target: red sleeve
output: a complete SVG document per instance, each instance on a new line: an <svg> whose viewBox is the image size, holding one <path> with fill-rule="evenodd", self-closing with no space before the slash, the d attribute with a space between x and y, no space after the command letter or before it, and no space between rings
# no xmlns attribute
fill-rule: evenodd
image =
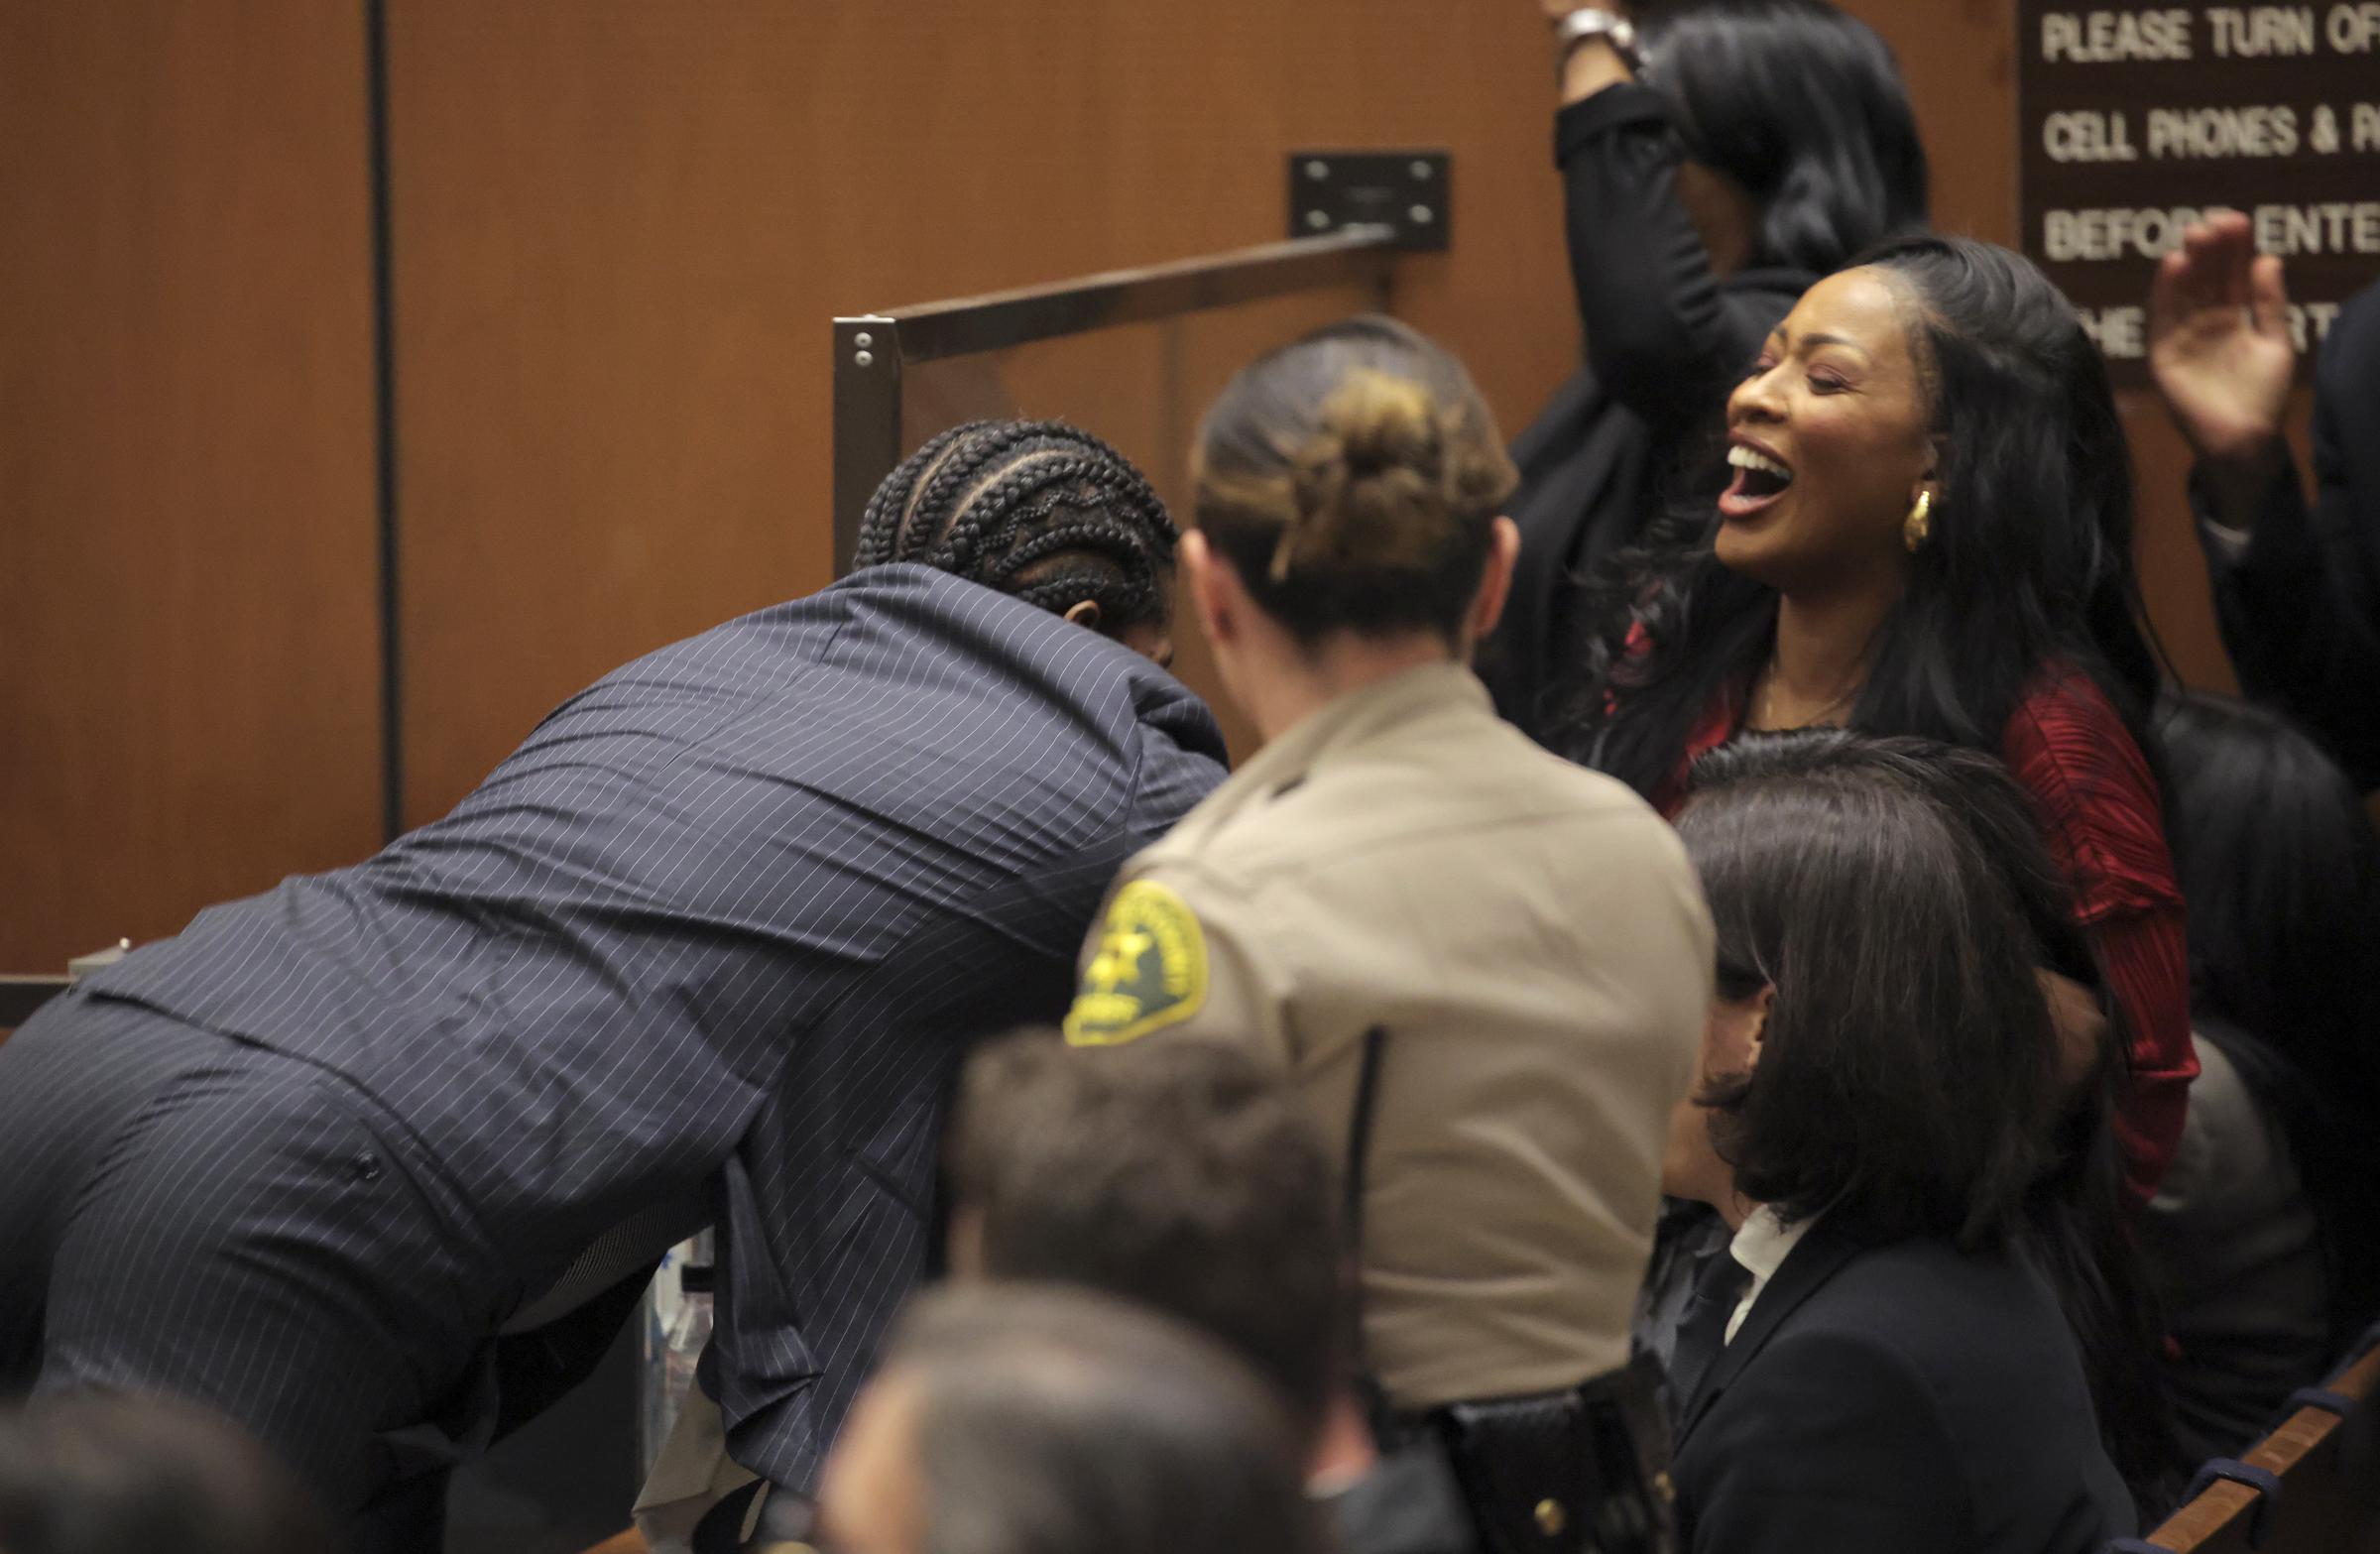
<svg viewBox="0 0 2380 1554"><path fill-rule="evenodd" d="M1732 686L1724 688L1691 729L1685 747L1675 767L1651 796L1651 802L1662 815L1673 822L1684 805L1692 765L1732 738L1741 719L1742 695Z"/></svg>
<svg viewBox="0 0 2380 1554"><path fill-rule="evenodd" d="M2185 910L2166 839L2159 791L2142 753L2103 692L2078 672L2048 678L2027 695L2005 731L2004 760L2035 802L2048 840L2075 896L2078 918L2093 935L2128 1031L2131 1085L2115 1121L2128 1160L2127 1186L2135 1204L2145 1206L2172 1159L2183 1129L2189 1086L2199 1071L2191 1039Z"/></svg>

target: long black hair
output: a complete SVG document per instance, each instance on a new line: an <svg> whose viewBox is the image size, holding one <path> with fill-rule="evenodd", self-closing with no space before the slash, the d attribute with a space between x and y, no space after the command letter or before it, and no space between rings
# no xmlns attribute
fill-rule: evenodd
<svg viewBox="0 0 2380 1554"><path fill-rule="evenodd" d="M1880 271L1908 297L1912 343L1943 454L1932 539L1908 559L1905 592L1884 621L1848 725L1864 733L1917 736L1996 754L2006 725L2032 681L2056 665L2082 672L2106 695L2155 766L2148 715L2161 675L2141 616L2132 552L2134 500L2129 451L2102 361L2069 302L2031 263L2004 247L1930 234L1891 240L1856 262ZM1645 545L1617 554L1590 593L1595 626L1580 687L1551 743L1652 795L1667 783L1696 722L1727 686L1748 680L1769 650L1778 606L1774 589L1726 568L1712 550L1719 518L1708 501L1694 501L1652 528Z"/></svg>
<svg viewBox="0 0 2380 1554"><path fill-rule="evenodd" d="M2175 1499L2179 1439L2158 1362L2165 1324L2123 1220L2124 1156L2112 1123L2125 1079L2122 1011L2101 991L2105 1032L2078 1095L2061 1095L2044 1066L2056 1037L2036 966L2104 990L2097 950L2075 921L2069 889L2042 841L2031 802L1994 757L1938 743L1826 729L1744 737L1699 760L1679 827L1712 897L1724 994L1739 994L1747 962L1779 990L1760 1068L1773 1059L1792 978L1830 1045L1845 1030L1865 1039L1834 1055L1840 1094L1779 1094L1757 1122L1806 1160L1796 1196L1805 1208L1837 1190L1874 1232L1937 1235L1971 1247L2015 1239L2038 1263L2074 1333L2104 1442L2148 1524ZM1744 1184L1753 1197L1796 1180L1771 1166L1771 1180Z"/></svg>
<svg viewBox="0 0 2380 1554"><path fill-rule="evenodd" d="M1639 25L1649 61L1644 83L1667 99L1680 136L1693 159L1729 176L1751 198L1758 213L1746 264L1824 274L1878 240L1927 224L1929 169L1899 68L1888 46L1869 26L1823 0L1675 0L1642 9Z"/></svg>
<svg viewBox="0 0 2380 1554"><path fill-rule="evenodd" d="M2228 1056L2255 1098L2278 1118L2322 1232L2332 1284L2331 1338L2341 1344L2380 1308L2380 1011L2371 973L2380 963L2380 838L2348 777L2313 741L2277 713L2207 693L2175 693L2159 709L2173 781L2178 871L2188 908L2196 1023Z"/></svg>

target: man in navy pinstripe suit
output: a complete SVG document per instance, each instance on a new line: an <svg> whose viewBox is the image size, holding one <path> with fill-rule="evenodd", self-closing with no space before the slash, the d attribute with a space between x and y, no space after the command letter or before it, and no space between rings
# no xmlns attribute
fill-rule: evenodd
<svg viewBox="0 0 2380 1554"><path fill-rule="evenodd" d="M981 423L938 437L892 477L871 508L854 576L639 659L561 705L460 807L364 863L213 909L46 1010L0 1056L0 1375L48 1391L98 1383L183 1394L231 1415L299 1467L376 1548L421 1545L442 1468L485 1443L499 1414L494 1336L550 1307L567 1271L608 1236L668 1238L711 1219L720 1233L717 1333L704 1371L738 1460L776 1483L805 1491L891 1312L925 1261L945 1080L969 1039L1064 1010L1076 951L1115 871L1221 779L1222 740L1204 706L1160 668L1174 528L1136 471L1098 440L1057 424Z"/></svg>

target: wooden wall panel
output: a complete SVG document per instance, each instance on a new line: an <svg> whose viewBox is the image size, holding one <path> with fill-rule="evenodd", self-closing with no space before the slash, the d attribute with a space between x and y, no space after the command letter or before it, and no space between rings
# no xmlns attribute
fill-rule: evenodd
<svg viewBox="0 0 2380 1554"><path fill-rule="evenodd" d="M49 970L114 936L171 933L200 904L369 851L378 838L379 770L369 230L363 8L317 0L246 0L240 5L0 3L0 970Z"/></svg>
<svg viewBox="0 0 2380 1554"><path fill-rule="evenodd" d="M628 657L739 611L815 587L828 578L828 324L830 315L1275 239L1284 229L1283 152L1302 145L1448 144L1458 165L1456 253L1412 265L1398 310L1458 339L1506 418L1526 416L1574 358L1550 148L1551 79L1543 26L1529 5L1411 0L1046 1L1028 8L908 0L653 6L639 0L408 0L392 16L410 814L422 819L452 802L559 697Z"/></svg>

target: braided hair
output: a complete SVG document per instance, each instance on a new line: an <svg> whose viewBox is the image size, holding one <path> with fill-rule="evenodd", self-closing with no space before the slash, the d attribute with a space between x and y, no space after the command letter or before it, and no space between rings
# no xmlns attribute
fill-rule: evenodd
<svg viewBox="0 0 2380 1554"><path fill-rule="evenodd" d="M908 457L878 489L864 514L854 557L854 568L897 562L919 563L978 582L1055 613L1087 600L1096 604L1104 631L1166 618L1177 528L1145 478L1122 453L1101 439L1064 422L980 420L941 432Z"/></svg>

